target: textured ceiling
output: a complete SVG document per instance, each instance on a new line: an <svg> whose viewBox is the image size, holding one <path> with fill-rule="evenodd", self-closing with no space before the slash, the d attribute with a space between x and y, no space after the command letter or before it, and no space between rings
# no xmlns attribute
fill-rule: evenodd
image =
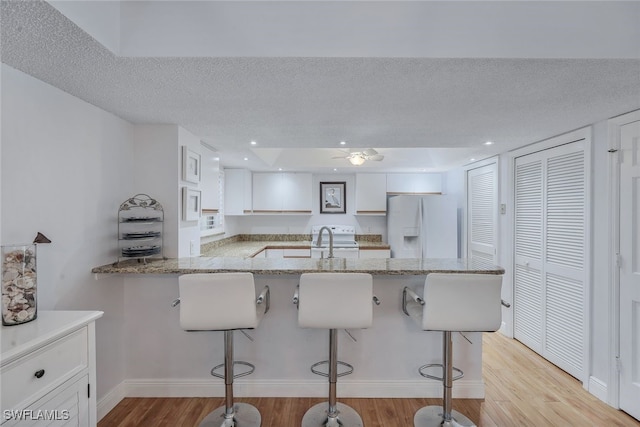
<svg viewBox="0 0 640 427"><path fill-rule="evenodd" d="M391 170L443 169L467 163L470 157L486 157L640 108L640 59L347 58L209 58L130 58L116 56L46 2L2 2L1 61L133 123L177 123L220 151L223 164L239 166L237 159L248 155L253 169L324 170L331 167L347 168L346 160L334 159L339 141L347 141L347 147L372 147L385 154L385 160L371 165ZM257 140L259 149L292 148L337 148L284 156L249 148L250 140ZM431 156L424 147L453 148L457 150L434 150ZM398 148L423 148L408 155ZM486 140L496 141L490 148L481 144Z"/></svg>

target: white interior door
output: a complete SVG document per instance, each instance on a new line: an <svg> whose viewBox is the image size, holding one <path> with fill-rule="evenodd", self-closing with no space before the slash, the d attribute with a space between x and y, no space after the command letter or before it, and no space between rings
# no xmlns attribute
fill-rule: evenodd
<svg viewBox="0 0 640 427"><path fill-rule="evenodd" d="M497 229L497 201L498 197L497 184L497 164L494 163L467 171L467 257L473 259L481 259L496 265Z"/></svg>
<svg viewBox="0 0 640 427"><path fill-rule="evenodd" d="M588 223L587 208L588 180L584 141L574 142L517 158L515 168L515 241L514 272L514 337L558 366L585 383L588 377L587 365L589 344L588 329L588 300L587 237Z"/></svg>
<svg viewBox="0 0 640 427"><path fill-rule="evenodd" d="M620 408L634 417L640 420L640 232L640 120L621 126L620 144L621 152L620 181L620 345L620 383L619 402Z"/></svg>

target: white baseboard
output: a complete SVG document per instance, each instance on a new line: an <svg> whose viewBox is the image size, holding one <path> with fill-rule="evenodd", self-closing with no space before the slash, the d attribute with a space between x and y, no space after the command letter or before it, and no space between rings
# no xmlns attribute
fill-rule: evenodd
<svg viewBox="0 0 640 427"><path fill-rule="evenodd" d="M126 397L126 386L124 381L115 387L104 396L98 400L97 405L97 420L99 421L115 407L120 401Z"/></svg>
<svg viewBox="0 0 640 427"><path fill-rule="evenodd" d="M340 380L338 384L337 395L345 397L396 398L442 398L442 386L440 382L427 380L405 381L356 381ZM214 382L210 380L188 379L132 379L124 381L127 397L224 397L224 384L220 382ZM260 380L250 381L236 380L234 384L234 395L238 397L323 397L328 395L328 383L324 381L294 381ZM485 394L485 387L483 381L471 381L459 380L454 383L453 392L453 398L466 398L483 399Z"/></svg>
<svg viewBox="0 0 640 427"><path fill-rule="evenodd" d="M608 397L607 384L600 380L592 376L589 378L588 389L589 393L590 393L602 401L606 403L608 402Z"/></svg>

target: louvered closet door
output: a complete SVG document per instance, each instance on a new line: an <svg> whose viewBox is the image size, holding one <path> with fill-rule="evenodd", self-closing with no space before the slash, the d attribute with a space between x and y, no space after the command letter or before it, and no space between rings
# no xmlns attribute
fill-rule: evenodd
<svg viewBox="0 0 640 427"><path fill-rule="evenodd" d="M485 166L467 171L467 237L468 243L467 258L484 260L492 264L496 264L497 228L497 167L496 162Z"/></svg>
<svg viewBox="0 0 640 427"><path fill-rule="evenodd" d="M577 378L584 381L587 350L586 268L585 264L586 200L585 158L583 141L572 143L516 159L515 284L514 312L515 316L514 336L555 364Z"/></svg>
<svg viewBox="0 0 640 427"><path fill-rule="evenodd" d="M541 315L543 298L542 287L543 201L543 157L538 153L516 159L515 182L515 233L514 304L514 337L537 352L542 354L542 337L543 319Z"/></svg>

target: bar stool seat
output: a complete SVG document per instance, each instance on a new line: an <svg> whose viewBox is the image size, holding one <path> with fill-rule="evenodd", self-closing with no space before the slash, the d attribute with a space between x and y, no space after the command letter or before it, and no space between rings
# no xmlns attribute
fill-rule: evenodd
<svg viewBox="0 0 640 427"><path fill-rule="evenodd" d="M412 318L423 331L443 331L443 363L424 365L419 368L419 373L425 377L443 381L443 406L427 406L417 411L414 417L414 427L457 426L474 426L473 422L457 411L452 410L452 383L463 376L463 371L453 367L452 341L451 336L452 332L495 332L501 327L501 295L502 275L466 274L451 274L433 273L426 276L422 298L408 287L404 287L402 304L404 313ZM436 366L442 366L442 377L437 377L426 373L426 370ZM453 376L453 370L458 372L457 377Z"/></svg>
<svg viewBox="0 0 640 427"><path fill-rule="evenodd" d="M206 416L200 423L200 427L261 427L261 415L255 406L244 403L235 403L233 397L233 378L251 374L256 368L248 362L234 361L233 354L233 330L252 329L258 326L264 314L269 310L270 298L269 288L265 287L257 299L253 275L249 273L206 273L181 275L179 279L179 298L173 305L180 304L180 325L186 331L224 331L225 362L211 369L211 375L225 379L225 406L218 408ZM234 365L243 365L249 368L245 372L234 374ZM224 367L224 373L220 374L215 371Z"/></svg>
<svg viewBox="0 0 640 427"><path fill-rule="evenodd" d="M378 300L373 294L373 282L371 274L357 273L306 273L301 275L299 288L294 297L294 303L298 304L298 322L300 327L307 328L329 329L329 360L316 363L311 368L312 372L329 377L329 401L318 404L310 408L305 414L302 421L302 427L339 427L363 427L361 416L352 408L337 401L336 394L337 377L353 372L353 366L337 360L337 329L358 329L371 327L373 319L372 300L379 304ZM320 372L315 368L324 363L330 365L328 374ZM338 373L338 364L349 368L346 372Z"/></svg>

